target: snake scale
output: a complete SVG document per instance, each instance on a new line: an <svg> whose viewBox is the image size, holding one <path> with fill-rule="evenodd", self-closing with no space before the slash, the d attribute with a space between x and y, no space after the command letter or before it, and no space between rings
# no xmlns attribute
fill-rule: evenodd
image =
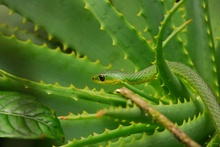
<svg viewBox="0 0 220 147"><path fill-rule="evenodd" d="M196 91L199 94L203 101L211 117L218 135L220 135L220 106L217 98L213 92L210 88L206 83L197 73L187 66L183 64L175 62L167 62L168 67L169 67L174 74L186 80ZM147 82L152 80L156 78L157 72L156 65L154 65L135 73L128 73L117 71L104 71L101 73L92 77L92 80L95 82L105 84L117 84L121 82L125 82L132 85L133 84L138 84Z"/></svg>

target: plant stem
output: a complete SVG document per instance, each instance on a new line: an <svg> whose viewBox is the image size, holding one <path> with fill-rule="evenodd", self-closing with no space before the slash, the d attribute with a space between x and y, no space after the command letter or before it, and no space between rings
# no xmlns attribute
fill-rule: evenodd
<svg viewBox="0 0 220 147"><path fill-rule="evenodd" d="M119 93L126 98L130 99L137 105L145 112L153 118L154 120L162 125L172 133L178 140L182 142L189 147L200 147L200 145L193 140L186 134L181 130L172 122L165 116L161 113L155 109L150 106L151 105L128 89L124 87L120 89L117 89L116 92Z"/></svg>

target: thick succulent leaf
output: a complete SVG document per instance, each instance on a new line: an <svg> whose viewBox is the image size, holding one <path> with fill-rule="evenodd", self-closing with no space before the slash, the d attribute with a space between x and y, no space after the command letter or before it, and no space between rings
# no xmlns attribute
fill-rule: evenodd
<svg viewBox="0 0 220 147"><path fill-rule="evenodd" d="M30 138L34 139L41 138L48 138L57 139L61 141L64 141L64 135L59 121L53 111L39 103L35 100L32 96L24 94L14 92L0 91L0 123L1 121L0 136L2 137L25 138Z"/></svg>
<svg viewBox="0 0 220 147"><path fill-rule="evenodd" d="M5 25L1 25L3 26L0 26L0 31L3 35L7 36L11 36L13 35L19 40L25 41L30 40L35 44L39 45L43 45L46 44L49 48L53 48L53 49L57 48L58 44L59 43L55 43L51 41L49 41L35 34L30 33L24 30L20 30L17 28L10 27Z"/></svg>
<svg viewBox="0 0 220 147"><path fill-rule="evenodd" d="M113 42L113 44L120 46L124 51L126 57L130 59L139 69L151 65L151 64L154 60L154 53L152 49L148 44L144 38L138 34L134 27L129 24L124 18L122 14L118 13L110 3L111 2L103 1L89 1L85 0L86 3L85 8L91 11L99 21L101 25L101 29L107 31L112 38Z"/></svg>
<svg viewBox="0 0 220 147"><path fill-rule="evenodd" d="M208 9L210 13L210 18L209 18L211 21L212 30L214 38L213 37L215 44L216 47L219 43L220 31L220 17L217 12L219 11L219 1L217 0L211 0L213 1L209 1L208 4Z"/></svg>
<svg viewBox="0 0 220 147"><path fill-rule="evenodd" d="M138 147L145 146L149 147L156 146L167 146L172 147L181 146L185 146L185 145L178 141L168 130L165 130L161 132L159 131L155 131L153 135L151 134L147 134L146 132L142 133L133 134L127 137L121 137L118 141L114 142L109 142L109 146L111 147L115 147L123 145L125 147L140 146ZM204 113L197 118L196 117L192 120L189 120L179 127L179 128L185 132L191 137L195 140L198 141L202 139L211 132L207 131L209 130L213 130L213 126L212 126L210 121L206 121L204 120L211 119L206 115L208 114Z"/></svg>
<svg viewBox="0 0 220 147"><path fill-rule="evenodd" d="M113 130L106 129L106 130L101 133L94 133L94 134L87 137L86 139L74 140L65 145L62 146L65 147L74 147L83 146L96 143L101 142L102 142L103 147L104 145L105 147L107 142L103 142L101 141L105 141L107 139L109 140L123 136L126 136L130 134L142 132L143 130L146 131L150 132L151 130L152 134L155 128L150 125L146 126L146 124L138 123L137 124L133 123L131 125L127 126L119 125L117 129ZM96 146L98 146L97 144Z"/></svg>
<svg viewBox="0 0 220 147"><path fill-rule="evenodd" d="M65 133L66 137L67 135L66 141L71 140L74 138L80 140L83 136L83 138L87 138L87 137L95 132L96 133L101 133L105 131L107 129L113 130L117 129L120 124L129 125L129 122L125 122L117 121L114 119L107 117L97 117L97 115L95 114L89 114L85 112L84 112L81 114L76 115L72 114L72 113L67 116L60 116L59 119L61 120L61 124Z"/></svg>
<svg viewBox="0 0 220 147"><path fill-rule="evenodd" d="M39 101L55 110L60 116L62 127L68 140L72 140L66 146L77 145L81 144L91 146L140 146L153 145L164 146L181 145L168 131L161 131L160 127L150 120L144 121L147 117L136 107L129 109L126 105L126 100L115 94L106 92L115 90L118 86L107 86L94 84L91 80L91 76L105 69L110 69L109 64L115 69L120 69L133 72L135 67L141 69L151 65L155 58L152 48L156 42L154 37L160 29L162 20L173 6L176 0L163 1L143 0L136 1L104 0L75 0L71 1L49 0L42 1L26 0L21 2L10 0L0 0L0 2L23 17L18 18L16 14L9 15L4 12L0 15L0 61L1 76L0 83L0 89L30 93L36 97ZM212 24L216 30L213 34L210 30L210 23L207 0L197 2L189 1L178 10L167 24L167 28L163 35L164 40L179 26L189 19L193 19L192 23L183 31L172 37L164 49L165 59L169 61L177 61L192 67L194 62L195 68L217 93L217 81L215 65L220 51L215 55L214 48L218 43L214 45L212 41L212 35L219 34L218 20L214 20ZM154 107L164 113L194 139L200 143L214 131L213 126L202 105L202 109L199 101L188 98L181 101L171 102L170 93L165 93L158 80L149 84L136 86L138 93L148 100L155 98L156 103L159 99L166 103L157 103ZM215 10L211 9L214 19L218 18L217 12L218 6L217 0L212 0L209 8L215 6ZM106 114L101 118L97 118L96 112L100 110ZM70 112L82 115L66 115ZM91 88L106 89L100 91ZM38 35L42 30L46 31L42 34ZM192 90L193 95L196 92ZM197 26L201 26L199 30Z"/></svg>
<svg viewBox="0 0 220 147"><path fill-rule="evenodd" d="M90 87L96 87L94 86L101 87L98 85L93 83L91 79L92 75L96 74L98 71L102 70L107 69L96 63L90 62L87 57L81 58L76 57L74 54L66 54L62 53L59 49L54 50L50 50L45 46L38 46L29 41L24 42L17 40L14 36L8 37L4 36L0 34L1 49L0 60L1 60L0 65L1 69L21 77L36 81L44 80L47 83L53 83L58 82L63 85L68 85L73 84L78 87L84 88L86 85ZM6 60L10 57L10 60Z"/></svg>
<svg viewBox="0 0 220 147"><path fill-rule="evenodd" d="M103 105L99 104L101 103L113 105L125 105L125 99L122 98L118 95L114 95L105 93L104 91L100 91L85 89L78 89L76 88L72 85L68 87L64 87L59 85L58 83L54 85L50 84L46 84L42 82L39 83L17 77L0 70L0 75L1 73L2 78L0 78L0 87L3 89L8 89L16 91L27 92L33 92L39 94L39 92L44 93L50 95L62 96L64 97L74 99L72 100L77 101L78 105L82 104L87 102L83 101L79 101L78 103L78 99L92 101L96 103L99 102L98 104L96 104L95 111L99 105L101 109ZM95 110L91 110L88 109L90 112Z"/></svg>
<svg viewBox="0 0 220 147"><path fill-rule="evenodd" d="M187 43L186 48L197 71L204 79L215 92L218 93L218 87L217 78L215 57L214 44L213 36L210 24L208 8L208 1L204 0L205 1L187 1L186 4L186 10L187 18L189 19L193 19L192 24L189 25L187 29L187 38L188 42Z"/></svg>
<svg viewBox="0 0 220 147"><path fill-rule="evenodd" d="M137 31L140 34L145 38L149 41L147 42L152 42L151 37L149 34L150 33L146 31L146 24L145 20L141 17L140 16L139 12L141 7L139 3L135 0L123 0L125 1L117 0L111 0L110 2L114 7L120 14L123 14L125 20L129 22ZM127 6L127 7L124 6L125 2Z"/></svg>
<svg viewBox="0 0 220 147"><path fill-rule="evenodd" d="M220 58L218 58L220 55L220 42L218 41L219 42L217 46L216 47L216 58L217 56L216 60L217 64L216 62L217 65L218 77L220 77ZM220 78L218 78L218 83L220 83Z"/></svg>
<svg viewBox="0 0 220 147"><path fill-rule="evenodd" d="M153 39L157 34L159 30L159 26L163 19L165 10L164 5L162 1L157 1L149 0L147 1L143 0L139 0L140 6L140 10L139 15L143 16L146 22L146 29L151 35ZM151 12L155 11L158 13L153 13Z"/></svg>
<svg viewBox="0 0 220 147"><path fill-rule="evenodd" d="M148 124L140 123L132 123L132 124L128 126L124 126L120 125L117 129L118 130L106 130L101 134L94 133L94 135L89 136L89 137L78 140L69 141L68 144L63 145L63 147L74 147L86 145L90 145L93 143L102 142L97 144L94 146L108 146L117 147L122 146L126 147L141 146L150 146L148 147L155 146L183 146L183 144L177 140L176 139L168 130L163 130L155 129L155 126L152 126ZM209 117L207 113L203 113L203 114L193 118L192 120L190 119L186 122L185 122L179 127L183 130L188 134L194 139L196 140L200 140L202 139L213 130L213 126L211 125L211 121L204 121L209 119ZM110 140L107 145L105 141L106 139ZM197 135L198 132L204 135ZM119 138L118 140L114 140L114 138ZM192 128L190 127L195 126ZM203 128L208 128L206 129Z"/></svg>
<svg viewBox="0 0 220 147"><path fill-rule="evenodd" d="M104 65L112 64L119 67L123 68L133 66L129 61L124 62L124 54L120 48L113 46L111 39L105 32L100 30L100 25L90 12L85 10L83 1L79 0L61 2L58 0L51 2L50 0L44 1L40 1L30 0L19 2L7 0L7 1L2 0L0 2L6 5L10 8L19 13L26 19L28 19L34 22L36 27L34 28L43 27L47 31L50 37L48 38L54 37L58 38L63 44L65 48L69 47L75 50L79 56L83 55L87 55L92 61L100 60ZM94 54L94 50L96 50L96 54ZM58 6L62 5L62 7ZM49 6L51 7L44 7ZM38 15L43 14L45 15ZM105 59L108 58L108 60Z"/></svg>
<svg viewBox="0 0 220 147"><path fill-rule="evenodd" d="M192 119L199 114L204 112L205 108L204 104L203 104L201 99L197 99L199 100L190 100L188 103L187 101L183 102L184 103L179 102L175 104L171 103L168 105L158 104L160 105L152 105L152 107L164 114L164 115L172 121L177 123L180 125L182 124L184 120L186 120L190 118ZM130 107L122 108L118 107L120 108L112 108L101 110L99 111L97 115L101 115L108 116L113 118L118 119L122 121L124 120L128 121L141 122L150 122L152 121L150 117L141 111L139 107ZM182 113L182 110L184 110L184 113Z"/></svg>

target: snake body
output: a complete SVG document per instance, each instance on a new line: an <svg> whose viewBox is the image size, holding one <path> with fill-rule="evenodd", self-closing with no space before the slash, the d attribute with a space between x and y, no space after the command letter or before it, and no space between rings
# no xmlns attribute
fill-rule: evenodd
<svg viewBox="0 0 220 147"><path fill-rule="evenodd" d="M185 80L195 89L202 99L211 117L218 135L220 135L220 106L217 98L213 92L203 79L194 71L190 68L183 64L175 62L167 62L168 67L169 67L174 74L184 79ZM105 84L116 84L121 82L125 82L131 84L136 84L143 83L147 82L156 78L157 74L157 70L155 65L154 65L135 73L127 73L116 71L105 71L97 75L92 78L94 82Z"/></svg>

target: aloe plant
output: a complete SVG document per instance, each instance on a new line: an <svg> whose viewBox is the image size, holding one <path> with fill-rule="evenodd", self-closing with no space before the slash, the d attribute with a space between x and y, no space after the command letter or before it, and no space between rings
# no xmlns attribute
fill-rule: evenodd
<svg viewBox="0 0 220 147"><path fill-rule="evenodd" d="M111 69L132 72L143 69L153 64L155 60L154 48L157 43L157 38L160 28L166 26L165 31L161 34L164 45L164 53L166 60L180 62L194 69L207 83L219 98L219 89L218 80L220 63L218 58L219 52L218 8L219 4L217 0L210 1L206 0L196 1L189 0L177 2L173 0L161 1L146 0L130 1L113 0L109 1L99 0L74 0L70 1L48 0L41 1L29 0L18 1L10 0L1 0L0 12L0 76L0 116L1 122L0 137L11 138L36 139L48 138L54 140L53 145L60 146L185 146L162 126L154 122L139 109L114 92L120 85L100 85L93 82L91 77L101 71ZM176 85L173 85L173 89L168 89L161 84L161 80L159 78L146 84L134 85L129 86L134 92L140 95L153 105L152 106L172 120L176 125L193 139L202 145L207 145L214 134L214 127L201 100L189 85L185 84L191 91L191 95L186 94L176 95L175 90ZM169 14L170 10L180 2L183 3L167 22L161 23ZM178 26L186 26L184 29ZM218 141L208 144L212 145Z"/></svg>

